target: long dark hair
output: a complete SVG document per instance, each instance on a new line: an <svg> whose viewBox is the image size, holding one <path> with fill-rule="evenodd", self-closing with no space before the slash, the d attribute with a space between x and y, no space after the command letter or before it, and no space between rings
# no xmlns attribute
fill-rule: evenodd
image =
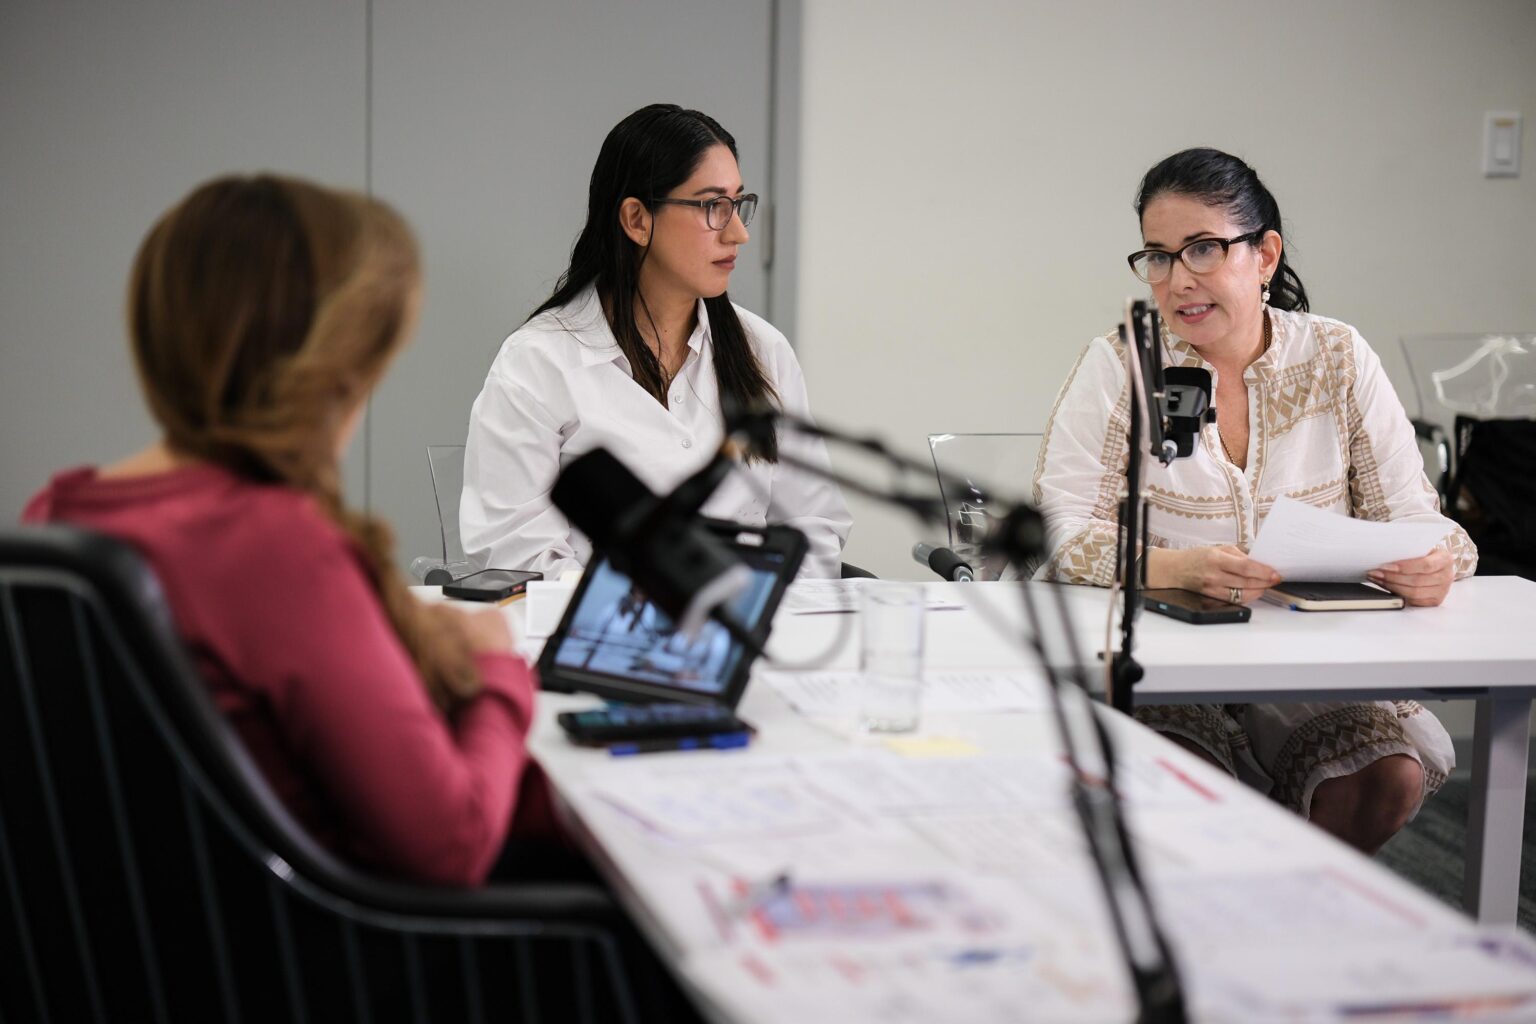
<svg viewBox="0 0 1536 1024"><path fill-rule="evenodd" d="M1147 172L1138 189L1135 206L1139 219L1154 199L1165 194L1184 195L1211 206L1221 206L1245 233L1274 230L1284 238L1280 211L1276 200L1252 168L1239 158L1212 148L1194 148L1177 153L1161 161ZM1271 291L1270 306L1283 310L1308 311L1309 301L1303 284L1291 265L1283 247L1279 264L1269 286ZM1262 238L1251 243L1257 248Z"/></svg>
<svg viewBox="0 0 1536 1024"><path fill-rule="evenodd" d="M629 362L635 381L662 404L666 404L666 383L659 360L639 332L634 309L639 296L639 274L649 249L633 242L620 228L619 209L625 198L635 197L650 211L653 198L664 196L689 178L711 146L722 144L738 157L735 138L710 116L672 104L653 104L629 114L606 135L590 179L587 221L573 247L570 264L551 295L528 318L567 305L588 286L595 283L619 347ZM777 394L750 346L746 332L727 294L704 298L710 326L715 370L723 408L750 408L777 401ZM777 461L776 435L757 440L753 457Z"/></svg>
<svg viewBox="0 0 1536 1024"><path fill-rule="evenodd" d="M204 184L163 215L139 247L128 288L128 321L132 350L146 400L171 449L250 479L287 486L310 496L353 542L388 616L438 706L450 711L482 687L468 637L458 618L416 600L393 567L393 537L385 522L348 508L343 501L335 444L340 425L377 383L407 338L410 299L420 280L418 249L409 228L390 206L360 194L329 189L296 179L262 175L221 178Z"/></svg>

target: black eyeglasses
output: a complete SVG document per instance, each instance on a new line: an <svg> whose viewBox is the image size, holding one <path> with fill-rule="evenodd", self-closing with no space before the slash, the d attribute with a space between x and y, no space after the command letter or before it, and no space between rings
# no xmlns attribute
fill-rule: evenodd
<svg viewBox="0 0 1536 1024"><path fill-rule="evenodd" d="M694 207L704 209L707 226L712 230L723 230L730 222L733 213L738 216L744 226L749 225L754 217L759 198L758 194L748 194L736 197L720 196L710 199L693 200L662 197L650 200L655 203Z"/></svg>
<svg viewBox="0 0 1536 1024"><path fill-rule="evenodd" d="M1213 271L1225 261L1231 245L1258 240L1266 233L1261 229L1233 238L1208 238L1195 240L1174 252L1152 249L1142 250L1128 256L1127 260L1134 274L1146 284L1158 283L1170 275L1175 257L1181 260L1194 273L1207 273Z"/></svg>

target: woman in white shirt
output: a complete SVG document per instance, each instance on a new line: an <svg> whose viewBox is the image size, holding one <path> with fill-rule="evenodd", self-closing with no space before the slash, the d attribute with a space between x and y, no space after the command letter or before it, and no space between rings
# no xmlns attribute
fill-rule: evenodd
<svg viewBox="0 0 1536 1024"><path fill-rule="evenodd" d="M810 415L802 369L785 337L763 319L731 303L725 291L759 198L744 191L733 137L714 120L697 111L659 103L636 111L617 124L604 141L590 180L588 218L554 294L503 344L471 412L466 448L460 531L466 555L476 566L538 570L550 578L586 564L591 545L550 502L550 490L562 465L595 447L607 448L654 491L664 494L710 459L723 438L722 400L749 406L769 401L798 416ZM801 575L836 577L852 519L836 486L778 463L778 451L827 466L824 443L782 431L727 478L703 509L704 514L749 524L784 523L801 529L811 542Z"/></svg>
<svg viewBox="0 0 1536 1024"><path fill-rule="evenodd" d="M1448 525L1446 541L1425 556L1380 567L1369 577L1414 605L1439 605L1454 580L1474 573L1477 552L1464 532L1440 516L1437 497L1425 478L1412 427L1375 354L1352 326L1310 314L1305 289L1286 259L1279 206L1253 170L1239 159L1212 149L1178 152L1148 171L1137 196L1144 248L1129 258L1132 270L1151 287L1162 318L1164 365L1204 367L1212 372L1217 423L1204 426L1193 456L1163 467L1153 459L1147 473L1150 548L1145 553L1148 586L1184 588L1235 602L1252 602L1280 577L1245 554L1275 499L1285 495L1343 515L1375 520L1434 520ZM1434 716L1414 701L1141 708L1135 716L1365 851L1373 851L1405 825L1455 764L1449 737ZM1121 342L1115 332L1090 342L1056 399L1037 464L1033 493L1047 520L1049 560L1041 575L1068 582L1108 585L1114 573L1116 513L1127 456L1128 389Z"/></svg>

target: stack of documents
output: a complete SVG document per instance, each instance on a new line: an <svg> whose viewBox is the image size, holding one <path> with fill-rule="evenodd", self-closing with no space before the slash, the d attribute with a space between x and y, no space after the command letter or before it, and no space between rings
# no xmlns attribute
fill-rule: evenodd
<svg viewBox="0 0 1536 1024"><path fill-rule="evenodd" d="M1287 580L1320 582L1362 580L1368 571L1399 561L1422 557L1430 552L1453 526L1443 518L1425 521L1407 520L1380 522L1358 519L1323 510L1283 496L1273 504L1248 554L1252 559L1276 570Z"/></svg>

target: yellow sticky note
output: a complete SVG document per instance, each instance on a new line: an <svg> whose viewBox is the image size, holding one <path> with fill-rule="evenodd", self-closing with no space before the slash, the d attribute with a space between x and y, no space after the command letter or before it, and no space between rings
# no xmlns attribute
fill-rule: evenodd
<svg viewBox="0 0 1536 1024"><path fill-rule="evenodd" d="M954 737L925 736L921 737L897 737L884 740L886 747L906 757L948 757L971 756L981 753L979 748L969 741Z"/></svg>

